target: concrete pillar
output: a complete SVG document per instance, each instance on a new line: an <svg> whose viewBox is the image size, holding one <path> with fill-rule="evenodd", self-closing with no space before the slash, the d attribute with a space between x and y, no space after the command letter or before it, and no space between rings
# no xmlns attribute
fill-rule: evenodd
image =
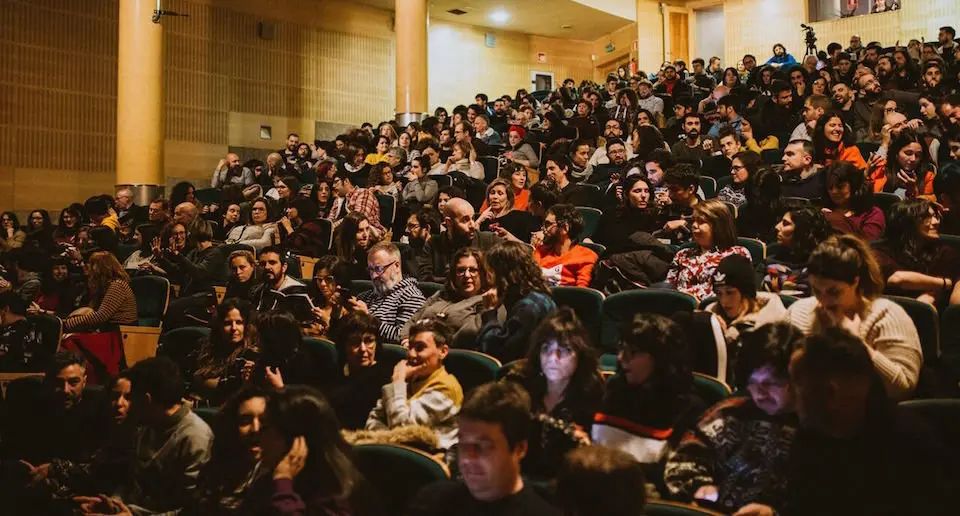
<svg viewBox="0 0 960 516"><path fill-rule="evenodd" d="M144 206L154 199L163 195L164 185L164 85L163 62L163 23L153 23L151 19L157 3L152 0L119 0L117 116L117 170L116 181L117 189L126 187L132 189L136 204Z"/></svg>
<svg viewBox="0 0 960 516"><path fill-rule="evenodd" d="M396 66L396 121L403 126L413 121L421 121L428 109L427 28L428 17L427 0L395 0Z"/></svg>

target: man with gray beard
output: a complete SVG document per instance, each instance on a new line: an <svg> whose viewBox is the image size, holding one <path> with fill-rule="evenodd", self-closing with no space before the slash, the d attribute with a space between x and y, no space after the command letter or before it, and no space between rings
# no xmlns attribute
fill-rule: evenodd
<svg viewBox="0 0 960 516"><path fill-rule="evenodd" d="M404 278L402 273L401 254L397 246L389 242L382 242L373 246L368 253L368 273L373 283L373 289L362 292L348 302L353 310L364 312L374 316L380 321L378 335L382 342L396 344L400 342L400 331L403 325L422 307L426 300L415 278Z"/></svg>

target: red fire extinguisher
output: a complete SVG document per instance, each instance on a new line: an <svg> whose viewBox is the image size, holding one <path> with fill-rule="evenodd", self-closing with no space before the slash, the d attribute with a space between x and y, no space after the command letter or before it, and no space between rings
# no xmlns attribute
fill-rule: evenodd
<svg viewBox="0 0 960 516"><path fill-rule="evenodd" d="M855 11L858 7L858 0L846 0L846 5L849 12L851 12Z"/></svg>

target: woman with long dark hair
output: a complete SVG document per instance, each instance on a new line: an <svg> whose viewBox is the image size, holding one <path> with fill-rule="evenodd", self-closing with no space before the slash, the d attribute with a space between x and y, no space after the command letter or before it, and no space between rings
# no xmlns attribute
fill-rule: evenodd
<svg viewBox="0 0 960 516"><path fill-rule="evenodd" d="M874 204L870 185L865 178L863 171L850 162L840 161L830 165L821 173L825 174L825 191L822 197L824 206L823 211L828 221L838 233L850 233L867 240L875 240L883 235L886 223L883 211Z"/></svg>
<svg viewBox="0 0 960 516"><path fill-rule="evenodd" d="M953 247L941 241L939 229L942 213L940 207L924 199L911 199L895 204L891 209L884 241L874 249L887 282L887 292L912 297L935 306L948 301L952 304L960 303L960 292L955 287L956 281L960 276L960 261Z"/></svg>
<svg viewBox="0 0 960 516"><path fill-rule="evenodd" d="M257 480L261 477L263 452L261 440L268 393L256 387L246 387L229 398L220 408L212 425L214 437L209 460L200 472L198 486L198 502L196 507L187 507L184 512L188 515L207 515L220 516L239 515L246 498Z"/></svg>
<svg viewBox="0 0 960 516"><path fill-rule="evenodd" d="M778 138L770 133L765 124L763 124L761 117L751 113L741 117L741 137L747 150L760 154L766 150L778 150L780 142Z"/></svg>
<svg viewBox="0 0 960 516"><path fill-rule="evenodd" d="M30 211L27 222L25 245L35 247L48 253L52 253L56 245L53 236L54 229L48 211L41 209Z"/></svg>
<svg viewBox="0 0 960 516"><path fill-rule="evenodd" d="M812 136L814 147L814 162L821 165L826 166L836 161L844 161L849 162L862 171L867 169L867 165L858 148L852 144L852 140L847 133L843 119L839 111L832 110L819 117Z"/></svg>
<svg viewBox="0 0 960 516"><path fill-rule="evenodd" d="M255 322L258 341L257 349L260 355L251 369L248 363L243 374L243 380L251 380L254 385L274 389L282 389L287 385L301 384L318 387L327 379L321 378L322 371L314 362L309 354L302 349L303 338L300 324L291 313L283 311L267 311L259 314Z"/></svg>
<svg viewBox="0 0 960 516"><path fill-rule="evenodd" d="M659 315L641 313L621 325L618 359L621 371L607 382L605 399L595 418L591 436L595 443L627 451L644 467L646 478L663 492L663 468L669 449L676 446L685 432L695 424L706 406L693 389L693 375L686 337L682 328L670 319Z"/></svg>
<svg viewBox="0 0 960 516"><path fill-rule="evenodd" d="M897 193L907 198L921 197L930 201L936 201L933 185L937 170L931 159L925 139L913 129L905 128L894 138L890 144L886 159L881 161L869 173L872 183L873 192Z"/></svg>
<svg viewBox="0 0 960 516"><path fill-rule="evenodd" d="M194 204L198 204L195 194L195 188L193 184L187 181L183 181L176 184L171 191L170 196L170 206L174 209L182 203L187 202Z"/></svg>
<svg viewBox="0 0 960 516"><path fill-rule="evenodd" d="M197 368L193 375L193 391L217 405L222 402L225 395L239 386L237 377L231 380L230 375L236 376L238 371L230 370L238 360L243 359L242 355L246 350L249 357L253 357L251 340L253 336L252 305L248 302L235 298L226 299L216 307L216 313L209 323L210 334L199 341L198 346Z"/></svg>
<svg viewBox="0 0 960 516"><path fill-rule="evenodd" d="M359 279L364 280L369 279L366 269L367 265L367 250L376 242L369 223L365 215L359 212L351 212L344 217L334 236L334 252L346 265L349 279Z"/></svg>
<svg viewBox="0 0 960 516"><path fill-rule="evenodd" d="M357 468L351 446L344 441L336 414L321 392L305 386L292 386L270 396L260 437L262 469L273 473L261 476L241 507L241 514L271 515L315 514L364 516L374 514L376 495L366 489L364 478Z"/></svg>
<svg viewBox="0 0 960 516"><path fill-rule="evenodd" d="M495 287L484 293L484 312L481 317L484 323L477 338L477 348L500 359L503 363L524 357L529 346L529 339L535 329L544 318L556 310L556 305L551 297L539 266L533 259L528 246L518 242L507 241L496 244L487 254L486 262L494 278ZM497 310L501 305L507 310L506 321L501 323L497 316Z"/></svg>
<svg viewBox="0 0 960 516"><path fill-rule="evenodd" d="M0 254L21 247L26 239L26 232L21 229L18 217L14 212L8 211L0 214Z"/></svg>
<svg viewBox="0 0 960 516"><path fill-rule="evenodd" d="M603 398L603 383L598 372L597 358L588 333L570 308L561 308L558 312L544 319L532 336L530 348L525 359L517 363L506 376L506 380L518 382L530 393L534 419L542 432L536 432L523 463L524 474L538 478L551 478L555 476L566 452L582 443L588 442L594 416L599 409Z"/></svg>
<svg viewBox="0 0 960 516"><path fill-rule="evenodd" d="M270 204L266 199L261 197L254 200L251 204L250 213L244 225L235 226L227 236L226 243L241 243L251 245L258 251L268 246L273 245L276 238L277 226L271 217Z"/></svg>
<svg viewBox="0 0 960 516"><path fill-rule="evenodd" d="M645 161L654 150L663 149L669 150L666 146L663 136L659 130L654 125L638 125L633 129L632 136L632 146L635 157Z"/></svg>
<svg viewBox="0 0 960 516"><path fill-rule="evenodd" d="M765 275L761 285L765 291L803 297L811 295L806 266L810 255L816 248L818 244L835 233L820 209L812 206L793 206L783 213L775 228L777 246L770 250L765 261Z"/></svg>
<svg viewBox="0 0 960 516"><path fill-rule="evenodd" d="M66 317L77 308L78 297L80 293L78 287L70 277L69 266L69 260L62 257L53 257L44 273L40 291L35 301L36 308L30 313L44 313L62 318Z"/></svg>
<svg viewBox="0 0 960 516"><path fill-rule="evenodd" d="M328 254L320 257L314 267L313 281L306 287L315 307L313 311L314 321L309 330L305 329L308 335L322 337L330 334L341 319L347 315L346 302L350 280L348 268L340 257Z"/></svg>
<svg viewBox="0 0 960 516"><path fill-rule="evenodd" d="M736 68L728 67L723 72L722 82L720 81L721 84L731 89L738 86L742 85L739 73Z"/></svg>
<svg viewBox="0 0 960 516"><path fill-rule="evenodd" d="M630 236L638 232L651 233L663 226L659 219L659 212L655 202L651 200L652 189L649 181L644 173L635 173L629 175L621 181L620 188L619 202L616 209L606 210L602 216L592 240L606 246L608 253L612 254L632 250Z"/></svg>
<svg viewBox="0 0 960 516"><path fill-rule="evenodd" d="M330 211L334 199L332 181L327 179L321 179L318 175L318 179L311 192L311 199L317 207L318 213L318 218L326 218Z"/></svg>
<svg viewBox="0 0 960 516"><path fill-rule="evenodd" d="M58 220L58 224L54 232L54 240L58 243L63 243L75 245L78 231L82 224L82 217L80 212L72 206L62 209Z"/></svg>

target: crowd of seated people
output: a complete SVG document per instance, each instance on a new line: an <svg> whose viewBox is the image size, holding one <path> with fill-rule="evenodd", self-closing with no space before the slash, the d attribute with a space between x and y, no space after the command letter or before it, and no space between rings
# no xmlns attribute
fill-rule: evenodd
<svg viewBox="0 0 960 516"><path fill-rule="evenodd" d="M303 142L292 132L283 148L262 157L229 152L215 167L209 187L184 181L142 207L128 187L50 212L0 213L0 373L17 374L0 406L0 512L18 514L588 514L637 515L661 499L742 515L947 514L956 479L955 427L944 432L898 403L919 398L959 398L959 372L932 353L918 312L957 318L960 232L960 46L951 27L943 27L938 42L889 47L856 38L798 62L778 43L764 65L750 54L728 69L719 60L665 63L654 73L619 71L601 85L568 79L555 91L486 96L406 125L365 123L329 141ZM453 478L406 493L410 505L390 508L354 448L370 442L411 445L445 464ZM128 364L125 326L159 325L160 355ZM603 304L619 293L647 295L655 301L615 317L587 311L568 296L589 295ZM153 280L172 285L162 322L147 322L140 312L157 302L136 287ZM462 369L464 357L484 357L504 368L479 384ZM740 390L717 397L703 382L729 382ZM197 334L179 350L182 335Z"/></svg>

